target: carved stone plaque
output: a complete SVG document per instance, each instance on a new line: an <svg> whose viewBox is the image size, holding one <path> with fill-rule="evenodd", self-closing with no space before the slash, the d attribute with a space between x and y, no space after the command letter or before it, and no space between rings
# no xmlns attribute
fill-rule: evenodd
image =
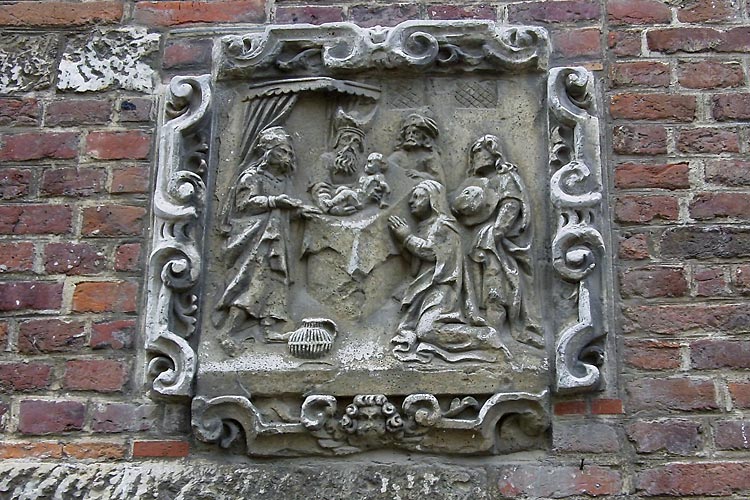
<svg viewBox="0 0 750 500"><path fill-rule="evenodd" d="M192 398L192 423L197 438L257 456L321 454L337 455L379 448L451 453L503 453L545 446L551 393L601 388L607 326L605 261L598 122L595 117L592 76L583 68L547 68L549 41L543 28L502 26L480 21L442 22L412 21L390 28L363 29L342 23L319 26L272 26L260 31L227 35L217 41L214 75L175 77L166 93L155 195L146 345L153 395Z"/></svg>

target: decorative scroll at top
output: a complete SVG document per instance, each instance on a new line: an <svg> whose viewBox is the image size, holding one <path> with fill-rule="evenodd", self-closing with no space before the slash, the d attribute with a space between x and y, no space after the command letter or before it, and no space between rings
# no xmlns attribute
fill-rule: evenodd
<svg viewBox="0 0 750 500"><path fill-rule="evenodd" d="M548 37L544 28L503 26L487 21L409 21L392 28L363 28L347 23L333 23L321 25L269 26L263 32L225 36L221 42L221 58L218 75L219 79L281 74L354 72L378 68L423 71L427 69L438 72L477 71L491 72L518 71L526 69L546 69L548 55Z"/></svg>

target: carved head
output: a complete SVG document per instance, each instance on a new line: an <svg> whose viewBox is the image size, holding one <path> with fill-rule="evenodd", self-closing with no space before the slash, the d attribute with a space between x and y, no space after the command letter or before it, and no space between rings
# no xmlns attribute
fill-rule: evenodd
<svg viewBox="0 0 750 500"><path fill-rule="evenodd" d="M504 158L501 145L499 140L496 136L487 134L481 137L473 143L469 151L469 168L467 172L469 176L482 176L497 171L500 166L504 163Z"/></svg>
<svg viewBox="0 0 750 500"><path fill-rule="evenodd" d="M272 127L263 130L259 135L254 149L255 155L261 158L260 163L262 168L285 174L295 171L296 161L292 145L291 138L283 127Z"/></svg>
<svg viewBox="0 0 750 500"><path fill-rule="evenodd" d="M334 172L345 175L350 175L356 172L360 164L360 160L361 156L364 151L364 133L359 129L347 127L339 131L335 145L336 156L334 160L333 167Z"/></svg>
<svg viewBox="0 0 750 500"><path fill-rule="evenodd" d="M403 427L403 421L395 406L387 400L385 395L356 395L352 404L348 405L341 420L341 425L345 432L361 436L365 436L369 434L381 436L388 432L396 432Z"/></svg>
<svg viewBox="0 0 750 500"><path fill-rule="evenodd" d="M439 182L432 180L424 180L418 184L413 188L409 203L411 213L418 219L427 219L431 214L450 216L445 187Z"/></svg>
<svg viewBox="0 0 750 500"><path fill-rule="evenodd" d="M412 150L421 148L429 150L433 149L434 141L439 136L439 131L435 120L422 114L416 113L412 113L405 118L401 125L399 149Z"/></svg>
<svg viewBox="0 0 750 500"><path fill-rule="evenodd" d="M370 154L367 159L367 162L365 166L365 173L370 175L379 173L387 171L387 164L384 160L383 155L380 153L375 152Z"/></svg>

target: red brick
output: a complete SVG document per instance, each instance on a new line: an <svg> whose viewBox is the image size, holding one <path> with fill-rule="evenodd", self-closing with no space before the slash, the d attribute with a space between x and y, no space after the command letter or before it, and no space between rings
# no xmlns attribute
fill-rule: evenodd
<svg viewBox="0 0 750 500"><path fill-rule="evenodd" d="M621 196L617 201L615 208L615 214L617 221L625 223L640 223L651 222L655 220L670 221L674 221L678 219L679 211L678 201L675 197L664 195L632 195L630 196Z"/></svg>
<svg viewBox="0 0 750 500"><path fill-rule="evenodd" d="M0 392L22 392L33 391L47 388L50 382L51 368L49 365L41 363L4 363L0 365Z"/></svg>
<svg viewBox="0 0 750 500"><path fill-rule="evenodd" d="M56 319L44 319L21 322L18 344L19 352L29 354L60 352L74 352L80 350L85 344L84 324L79 321L64 321Z"/></svg>
<svg viewBox="0 0 750 500"><path fill-rule="evenodd" d="M0 351L5 350L6 348L8 337L8 329L9 331L8 323L0 320Z"/></svg>
<svg viewBox="0 0 750 500"><path fill-rule="evenodd" d="M650 50L667 53L686 52L691 53L711 51L722 44L724 38L723 33L712 28L686 27L678 28L655 29L647 31L647 43Z"/></svg>
<svg viewBox="0 0 750 500"><path fill-rule="evenodd" d="M648 236L644 234L636 234L622 237L619 242L619 250L618 255L620 259L627 260L639 260L648 259L650 255L648 244Z"/></svg>
<svg viewBox="0 0 750 500"><path fill-rule="evenodd" d="M140 258L141 258L141 243L127 243L119 246L116 251L115 260L115 271L139 271L141 268Z"/></svg>
<svg viewBox="0 0 750 500"><path fill-rule="evenodd" d="M112 460L121 459L125 457L127 450L126 445L119 443L95 442L77 442L75 443L68 443L63 445L63 456L80 460L90 459L105 460Z"/></svg>
<svg viewBox="0 0 750 500"><path fill-rule="evenodd" d="M495 20L497 16L496 9L486 4L474 5L458 5L445 4L441 5L432 5L427 8L428 17L431 19L441 20L462 19L478 19Z"/></svg>
<svg viewBox="0 0 750 500"><path fill-rule="evenodd" d="M13 234L17 235L30 234L64 234L69 232L71 228L72 212L69 205L19 205L10 205L0 206L0 234Z"/></svg>
<svg viewBox="0 0 750 500"><path fill-rule="evenodd" d="M110 102L106 100L78 99L68 99L68 100L52 102L47 105L45 115L45 126L74 126L96 124L105 124L109 121L112 108Z"/></svg>
<svg viewBox="0 0 750 500"><path fill-rule="evenodd" d="M35 281L33 282L22 282L0 283L0 311L18 311L27 309L38 310L46 310L59 309L62 305L62 296L63 284L46 282Z"/></svg>
<svg viewBox="0 0 750 500"><path fill-rule="evenodd" d="M611 53L618 57L628 57L639 56L641 52L641 35L640 31L634 31L630 30L626 31L619 31L611 30L608 35L608 45Z"/></svg>
<svg viewBox="0 0 750 500"><path fill-rule="evenodd" d="M620 289L622 296L626 298L641 297L645 298L666 297L681 297L686 295L689 290L683 267L672 267L650 266L641 268L628 268L620 272Z"/></svg>
<svg viewBox="0 0 750 500"><path fill-rule="evenodd" d="M750 295L750 265L740 265L736 269L732 279L733 284L737 292L743 295Z"/></svg>
<svg viewBox="0 0 750 500"><path fill-rule="evenodd" d="M643 378L630 383L625 386L629 398L627 408L629 412L649 411L681 410L686 411L713 410L718 408L715 399L715 389L712 381L703 379L675 378L665 379Z"/></svg>
<svg viewBox="0 0 750 500"><path fill-rule="evenodd" d="M363 27L372 27L377 25L386 26L394 26L399 23L407 20L416 19L419 17L417 5L413 4L392 4L383 6L367 5L357 5L350 7L349 12L350 20Z"/></svg>
<svg viewBox="0 0 750 500"><path fill-rule="evenodd" d="M265 3L261 0L224 0L202 1L140 1L135 4L134 19L137 23L155 26L173 26L198 23L261 23L266 20L265 9Z"/></svg>
<svg viewBox="0 0 750 500"><path fill-rule="evenodd" d="M715 160L707 162L705 166L705 175L706 181L720 185L733 187L750 186L750 161L742 160L729 159L727 160Z"/></svg>
<svg viewBox="0 0 750 500"><path fill-rule="evenodd" d="M123 17L123 2L117 1L83 2L51 1L43 2L17 2L0 5L0 26L27 27L59 27L68 28L74 26L80 26L92 24L111 24L118 23Z"/></svg>
<svg viewBox="0 0 750 500"><path fill-rule="evenodd" d="M157 405L141 405L126 403L111 403L107 404L100 404L92 410L91 425L92 432L110 433L129 432L140 432L148 430L156 426L157 412Z"/></svg>
<svg viewBox="0 0 750 500"><path fill-rule="evenodd" d="M750 231L744 228L723 226L703 227L686 226L666 229L663 234L660 241L661 255L667 258L692 259L741 258L750 257Z"/></svg>
<svg viewBox="0 0 750 500"><path fill-rule="evenodd" d="M708 220L720 217L728 217L746 219L750 216L750 195L743 193L697 193L690 205L690 215L697 220Z"/></svg>
<svg viewBox="0 0 750 500"><path fill-rule="evenodd" d="M614 426L606 422L587 420L582 422L561 420L555 422L553 429L553 447L556 451L582 453L610 453L620 451L620 441Z"/></svg>
<svg viewBox="0 0 750 500"><path fill-rule="evenodd" d="M35 126L39 124L41 113L41 107L37 99L33 98L0 97L0 127L17 126Z"/></svg>
<svg viewBox="0 0 750 500"><path fill-rule="evenodd" d="M673 189L685 189L690 187L689 172L689 164L686 162L662 164L651 164L623 163L616 166L615 173L615 187L622 189L655 188L675 190Z"/></svg>
<svg viewBox="0 0 750 500"><path fill-rule="evenodd" d="M689 122L694 121L696 109L696 97L688 96L661 94L629 94L613 95L610 99L610 115L615 119L648 120Z"/></svg>
<svg viewBox="0 0 750 500"><path fill-rule="evenodd" d="M693 278L695 289L695 295L699 297L718 297L731 295L731 293L724 269L717 267L697 267L694 272Z"/></svg>
<svg viewBox="0 0 750 500"><path fill-rule="evenodd" d="M729 391L733 400L734 407L745 408L750 408L750 383L744 382L730 382L728 385Z"/></svg>
<svg viewBox="0 0 750 500"><path fill-rule="evenodd" d="M735 420L733 421L721 421L714 423L714 439L717 450L744 450L750 448L750 443L748 439L750 435L750 422L743 420Z"/></svg>
<svg viewBox="0 0 750 500"><path fill-rule="evenodd" d="M666 131L664 127L657 125L634 125L632 126L615 126L613 132L613 146L615 153L626 155L650 155L665 154L667 151L667 142Z"/></svg>
<svg viewBox="0 0 750 500"><path fill-rule="evenodd" d="M166 44L163 57L163 68L168 69L175 69L186 68L196 66L206 66L211 64L213 42L209 39L194 40L196 39L173 39Z"/></svg>
<svg viewBox="0 0 750 500"><path fill-rule="evenodd" d="M113 194L123 194L148 193L150 185L149 169L143 167L125 167L114 169L112 173L112 181L110 191Z"/></svg>
<svg viewBox="0 0 750 500"><path fill-rule="evenodd" d="M586 29L568 29L560 31L556 31L552 33L552 44L556 55L565 58L588 58L600 55L602 51L601 42L601 31L596 28L590 28Z"/></svg>
<svg viewBox="0 0 750 500"><path fill-rule="evenodd" d="M67 168L51 169L44 172L41 183L41 194L51 196L79 196L84 197L96 194L101 193L106 180L106 173L103 169L68 167Z"/></svg>
<svg viewBox="0 0 750 500"><path fill-rule="evenodd" d="M189 443L186 441L133 441L133 458L180 458L188 456L189 450Z"/></svg>
<svg viewBox="0 0 750 500"><path fill-rule="evenodd" d="M685 455L693 455L701 449L701 427L699 422L683 419L666 419L657 421L638 421L627 426L628 439L633 442L638 453L651 453L665 451L670 454Z"/></svg>
<svg viewBox="0 0 750 500"><path fill-rule="evenodd" d="M150 122L152 118L153 101L149 98L131 98L127 99L123 99L119 104L119 121L127 123L134 122Z"/></svg>
<svg viewBox="0 0 750 500"><path fill-rule="evenodd" d="M127 382L128 376L126 365L119 361L111 360L74 360L66 362L63 386L66 390L86 391L109 392L116 392L121 391Z"/></svg>
<svg viewBox="0 0 750 500"><path fill-rule="evenodd" d="M677 67L678 81L682 87L694 89L706 89L736 87L744 85L745 78L741 63L737 62L729 62L709 61L680 61Z"/></svg>
<svg viewBox="0 0 750 500"><path fill-rule="evenodd" d="M600 15L600 7L599 2L574 0L562 0L553 2L531 2L512 4L508 4L508 20L512 23L527 23L531 22L552 23L569 23L573 22L598 20Z"/></svg>
<svg viewBox="0 0 750 500"><path fill-rule="evenodd" d="M611 0L607 5L608 20L611 24L618 25L627 25L662 24L671 22L671 12L668 6L661 1L653 0Z"/></svg>
<svg viewBox="0 0 750 500"><path fill-rule="evenodd" d="M728 21L736 19L739 15L738 8L733 2L733 0L713 0L709 1L701 0L693 0L684 3L677 11L677 17L680 22L689 23L704 23Z"/></svg>
<svg viewBox="0 0 750 500"><path fill-rule="evenodd" d="M750 341L740 341L713 339L703 339L690 344L692 368L699 370L727 368L736 369L743 369L750 368Z"/></svg>
<svg viewBox="0 0 750 500"><path fill-rule="evenodd" d="M23 197L29 194L30 185L32 180L32 176L31 171L27 169L5 168L0 169L0 200L10 200Z"/></svg>
<svg viewBox="0 0 750 500"><path fill-rule="evenodd" d="M136 312L136 301L138 288L136 283L126 282L82 282L77 284L73 296L73 310L77 312Z"/></svg>
<svg viewBox="0 0 750 500"><path fill-rule="evenodd" d="M639 472L635 479L635 486L638 493L649 496L671 496L678 497L708 495L713 496L726 496L736 492L743 492L750 489L750 477L747 473L750 463L732 462L722 462L720 463L674 463L661 466L655 465L649 465L647 469Z"/></svg>
<svg viewBox="0 0 750 500"><path fill-rule="evenodd" d="M593 399L591 402L591 415L616 415L623 414L624 412L622 400L618 399Z"/></svg>
<svg viewBox="0 0 750 500"><path fill-rule="evenodd" d="M119 320L108 322L92 324L92 332L89 346L93 349L113 349L117 350L130 348L133 344L133 340L135 336L135 320Z"/></svg>
<svg viewBox="0 0 750 500"><path fill-rule="evenodd" d="M750 120L750 93L743 93L741 94L725 94L714 96L712 113L714 118L718 121L735 121L739 120L746 121Z"/></svg>
<svg viewBox="0 0 750 500"><path fill-rule="evenodd" d="M13 162L46 159L72 159L77 157L78 151L78 134L71 132L60 133L56 132L30 132L14 134L0 134L0 162Z"/></svg>
<svg viewBox="0 0 750 500"><path fill-rule="evenodd" d="M750 52L750 27L746 26L742 26L727 30L723 33L722 42L719 46L714 49L718 52L740 52L745 53Z"/></svg>
<svg viewBox="0 0 750 500"><path fill-rule="evenodd" d="M633 62L624 62L616 63L612 66L611 77L613 87L645 86L650 87L669 87L671 80L671 76L669 64L660 62L648 61L637 61Z"/></svg>
<svg viewBox="0 0 750 500"><path fill-rule="evenodd" d="M106 263L106 259L101 249L85 243L78 244L74 243L48 243L45 248L45 271L49 274L59 274L76 275L95 274L103 270Z"/></svg>
<svg viewBox="0 0 750 500"><path fill-rule="evenodd" d="M119 205L88 207L83 209L83 216L82 233L88 236L98 236L102 237L121 236L137 236L142 233L145 221L146 210L143 207Z"/></svg>
<svg viewBox="0 0 750 500"><path fill-rule="evenodd" d="M86 139L86 152L94 158L102 160L127 159L148 159L151 143L151 135L145 132L136 130L129 131L106 131L90 132Z"/></svg>
<svg viewBox="0 0 750 500"><path fill-rule="evenodd" d="M587 413L587 405L585 401L579 400L573 401L564 401L555 403L554 407L554 411L555 415L583 415Z"/></svg>
<svg viewBox="0 0 750 500"><path fill-rule="evenodd" d="M491 496L495 498L561 498L571 496L581 496L620 495L622 487L622 480L619 472L613 469L589 465L582 470L577 466L524 464L520 465L505 465L497 468L496 473L499 494Z"/></svg>
<svg viewBox="0 0 750 500"><path fill-rule="evenodd" d="M673 370L681 367L681 356L679 343L674 342L650 340L634 340L630 339L625 341L624 360L625 364L637 368L647 370Z"/></svg>
<svg viewBox="0 0 750 500"><path fill-rule="evenodd" d="M303 6L294 6L290 7L280 6L276 6L276 22L284 24L295 23L321 24L331 22L339 22L343 21L344 15L342 7L333 6L324 6L307 5Z"/></svg>
<svg viewBox="0 0 750 500"><path fill-rule="evenodd" d="M32 442L18 443L0 442L0 459L6 459L10 460L15 459L33 458L40 459L57 459L62 458L62 444L55 442Z"/></svg>
<svg viewBox="0 0 750 500"><path fill-rule="evenodd" d="M705 153L714 154L728 152L739 152L739 137L737 131L733 129L710 128L704 127L705 128L685 129L681 130L678 134L677 141L677 149L682 152L687 153Z"/></svg>
<svg viewBox="0 0 750 500"><path fill-rule="evenodd" d="M25 400L20 402L18 429L20 433L37 435L52 434L71 431L80 431L83 427L85 412L85 405L79 402L69 401L51 401Z"/></svg>
<svg viewBox="0 0 750 500"><path fill-rule="evenodd" d="M665 334L669 335L684 334L693 331L746 331L750 326L750 304L683 304L630 306L623 308L624 321L622 327L624 332L647 332L653 334Z"/></svg>

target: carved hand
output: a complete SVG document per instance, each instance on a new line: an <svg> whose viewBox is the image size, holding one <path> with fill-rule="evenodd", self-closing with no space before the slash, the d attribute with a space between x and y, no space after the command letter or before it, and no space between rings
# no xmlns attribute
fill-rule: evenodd
<svg viewBox="0 0 750 500"><path fill-rule="evenodd" d="M300 207L300 216L303 218L308 219L316 215L322 215L322 210L317 207L309 205L304 205Z"/></svg>
<svg viewBox="0 0 750 500"><path fill-rule="evenodd" d="M396 237L402 242L410 233L410 229L408 225L404 219L400 217L396 216L391 216L388 220L389 227Z"/></svg>
<svg viewBox="0 0 750 500"><path fill-rule="evenodd" d="M289 209L298 208L302 207L303 203L301 200L295 199L286 194L282 194L272 198L277 208L282 208Z"/></svg>
<svg viewBox="0 0 750 500"><path fill-rule="evenodd" d="M349 215L357 211L356 207L349 205L344 206L335 206L330 209L329 214L339 216L344 215Z"/></svg>

